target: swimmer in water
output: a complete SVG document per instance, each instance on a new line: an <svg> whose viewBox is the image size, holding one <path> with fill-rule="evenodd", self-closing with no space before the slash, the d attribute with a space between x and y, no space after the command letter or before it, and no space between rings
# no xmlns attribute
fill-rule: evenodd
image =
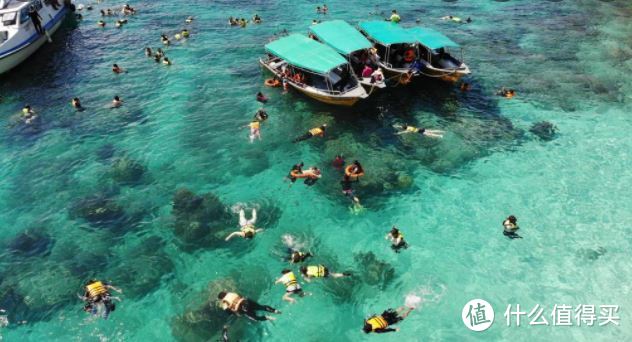
<svg viewBox="0 0 632 342"><path fill-rule="evenodd" d="M290 248L288 248L288 255L285 260L290 262L291 263L299 263L303 262L308 258L314 256L309 252L301 252L301 251Z"/></svg>
<svg viewBox="0 0 632 342"><path fill-rule="evenodd" d="M254 120L261 122L263 122L267 120L269 116L268 116L267 112L263 109L259 109L255 114L254 116Z"/></svg>
<svg viewBox="0 0 632 342"><path fill-rule="evenodd" d="M146 57L151 57L153 56L153 52L151 48L150 47L146 47L145 49L145 53Z"/></svg>
<svg viewBox="0 0 632 342"><path fill-rule="evenodd" d="M252 19L255 24L259 24L263 21L262 20L258 14L255 14Z"/></svg>
<svg viewBox="0 0 632 342"><path fill-rule="evenodd" d="M257 216L256 209L252 209L251 219L247 220L245 217L245 213L244 209L241 209L239 214L240 218L239 219L240 231L233 232L225 238L225 242L236 236L239 236L245 239L252 239L256 233L263 231L263 229L255 227Z"/></svg>
<svg viewBox="0 0 632 342"><path fill-rule="evenodd" d="M269 100L268 99L262 92L258 92L256 95L256 99L258 102L265 103Z"/></svg>
<svg viewBox="0 0 632 342"><path fill-rule="evenodd" d="M302 141L309 139L313 137L323 137L325 133L327 126L328 125L324 124L319 127L313 128L311 129L303 135L294 139L293 141L294 143Z"/></svg>
<svg viewBox="0 0 632 342"><path fill-rule="evenodd" d="M292 167L290 171L286 177L287 178L292 182L290 183L294 183L297 179L296 177L292 176L292 172L293 174L295 170L297 174L302 174L303 172L302 167L303 169L304 163L301 161L300 163L296 164Z"/></svg>
<svg viewBox="0 0 632 342"><path fill-rule="evenodd" d="M360 201L358 197L356 196L352 187L353 183L350 176L346 175L344 175L342 181L340 182L342 187L342 193L352 201L354 205L359 205Z"/></svg>
<svg viewBox="0 0 632 342"><path fill-rule="evenodd" d="M22 118L26 124L30 124L34 122L38 117L38 116L32 109L30 105L26 105L22 110Z"/></svg>
<svg viewBox="0 0 632 342"><path fill-rule="evenodd" d="M234 314L238 316L244 315L251 320L256 321L275 320L275 318L270 316L258 316L256 311L264 311L277 314L281 314L281 312L267 305L262 305L250 299L243 297L236 293L223 291L217 295L219 307L226 312ZM225 325L224 332L225 337L227 340L227 328Z"/></svg>
<svg viewBox="0 0 632 342"><path fill-rule="evenodd" d="M98 26L101 27L105 27L106 25L106 24L103 20L99 20L97 23Z"/></svg>
<svg viewBox="0 0 632 342"><path fill-rule="evenodd" d="M432 130L423 128L419 128L405 124L399 127L401 131L395 133L399 135L410 133L416 133L421 134L428 137L435 138L443 138L443 135L444 131L440 130Z"/></svg>
<svg viewBox="0 0 632 342"><path fill-rule="evenodd" d="M190 16L185 19L185 23L189 24L193 22L194 18L193 16Z"/></svg>
<svg viewBox="0 0 632 342"><path fill-rule="evenodd" d="M126 71L122 68L117 65L118 64L113 64L112 69L113 72L117 74L125 73Z"/></svg>
<svg viewBox="0 0 632 342"><path fill-rule="evenodd" d="M76 97L72 99L71 103L72 107L80 111L84 110L84 109L81 104L79 98Z"/></svg>
<svg viewBox="0 0 632 342"><path fill-rule="evenodd" d="M364 333L369 333L373 332L378 333L382 333L399 331L399 328L390 328L388 327L399 322L406 318L414 308L410 307L401 307L396 310L390 309L385 310L381 315L374 315L370 317L365 321L363 329Z"/></svg>
<svg viewBox="0 0 632 342"><path fill-rule="evenodd" d="M332 162L332 166L337 169L341 169L344 166L345 162L345 161L342 155L338 153Z"/></svg>
<svg viewBox="0 0 632 342"><path fill-rule="evenodd" d="M503 235L504 235L511 239L521 238L523 238L516 233L519 229L520 229L517 223L517 218L513 215L508 216L503 222Z"/></svg>
<svg viewBox="0 0 632 342"><path fill-rule="evenodd" d="M389 239L392 243L391 248L397 253L399 253L401 249L405 249L409 246L408 245L404 239L404 235L394 226L393 226L390 232L386 235L385 239Z"/></svg>
<svg viewBox="0 0 632 342"><path fill-rule="evenodd" d="M309 294L304 292L303 291L299 283L297 282L296 277L292 271L288 269L285 269L281 271L282 276L275 281L275 284L282 283L286 287L286 291L282 299L291 303L292 304L296 302L296 299L292 298L292 294L296 294L301 297Z"/></svg>
<svg viewBox="0 0 632 342"><path fill-rule="evenodd" d="M165 45L170 45L170 41L168 37L164 34L161 34L161 42Z"/></svg>
<svg viewBox="0 0 632 342"><path fill-rule="evenodd" d="M116 97L115 95L112 101L111 108L120 108L118 107L122 106L123 102L119 97L118 94Z"/></svg>
<svg viewBox="0 0 632 342"><path fill-rule="evenodd" d="M164 57L165 55L164 50L163 52L162 48L158 48L155 55L160 58Z"/></svg>
<svg viewBox="0 0 632 342"><path fill-rule="evenodd" d="M513 89L508 89L504 87L503 87L499 90L498 90L496 94L499 96L501 96L509 99L515 96L515 90Z"/></svg>
<svg viewBox="0 0 632 342"><path fill-rule="evenodd" d="M189 38L190 34L188 30L187 29L183 29L181 33L182 38Z"/></svg>
<svg viewBox="0 0 632 342"><path fill-rule="evenodd" d="M317 167L313 166L314 167L311 167L307 170L302 173L302 174L307 176L304 181L304 184L308 186L312 186L313 185L322 177L321 172Z"/></svg>
<svg viewBox="0 0 632 342"><path fill-rule="evenodd" d="M165 58L163 59L162 64L168 66L172 65L172 63L167 57L163 57Z"/></svg>
<svg viewBox="0 0 632 342"><path fill-rule="evenodd" d="M326 267L322 265L318 265L316 266L304 266L300 267L300 271L305 281L310 282L312 278L328 278L326 277L339 278L349 276L352 274L348 272L338 273L332 272Z"/></svg>
<svg viewBox="0 0 632 342"><path fill-rule="evenodd" d="M261 140L260 129L260 121L253 119L250 124L246 126L250 128L250 132L249 137L251 143L253 143L255 139L257 139Z"/></svg>

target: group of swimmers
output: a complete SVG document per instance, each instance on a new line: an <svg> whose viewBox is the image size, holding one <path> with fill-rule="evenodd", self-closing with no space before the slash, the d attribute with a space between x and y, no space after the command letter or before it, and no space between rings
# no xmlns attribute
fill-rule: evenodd
<svg viewBox="0 0 632 342"><path fill-rule="evenodd" d="M119 13L125 16L132 15L136 14L136 10L129 5L130 4L125 4L120 11L116 10L109 9L100 9L100 13L102 17L116 16ZM118 19L115 23L115 27L120 28L129 21L126 19ZM98 27L106 27L106 22L102 19L97 22ZM88 9L92 9L92 7L88 7Z"/></svg>
<svg viewBox="0 0 632 342"><path fill-rule="evenodd" d="M239 18L235 17L234 19L231 15L228 20L228 24L231 26L239 26L243 28L245 28L247 25L249 21L247 19L243 18ZM252 18L252 22L255 24L260 24L262 21L261 17L257 14L255 14Z"/></svg>

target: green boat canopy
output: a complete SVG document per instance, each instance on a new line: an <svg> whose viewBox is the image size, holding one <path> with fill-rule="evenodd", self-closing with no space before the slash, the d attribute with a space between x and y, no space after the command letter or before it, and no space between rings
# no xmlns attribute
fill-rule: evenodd
<svg viewBox="0 0 632 342"><path fill-rule="evenodd" d="M305 36L298 34L294 34L284 37L265 45L265 50L269 53L281 58L292 65L318 73L323 74L327 73L334 68L347 62L343 57L331 48Z"/></svg>
<svg viewBox="0 0 632 342"><path fill-rule="evenodd" d="M372 46L371 42L352 26L346 22L341 20L334 20L318 24L310 27L310 32L316 36L320 40L340 53L344 55L348 55L356 51L371 48Z"/></svg>
<svg viewBox="0 0 632 342"><path fill-rule="evenodd" d="M368 22L363 22L358 25L367 35L383 45L388 45L402 43L415 43L416 39L415 35L403 28L398 24L386 21L372 21Z"/></svg>
<svg viewBox="0 0 632 342"><path fill-rule="evenodd" d="M417 39L415 40L432 50L444 47L459 47L459 44L453 41L449 38L441 33L435 30L429 28L419 27L413 27L415 28L406 29Z"/></svg>

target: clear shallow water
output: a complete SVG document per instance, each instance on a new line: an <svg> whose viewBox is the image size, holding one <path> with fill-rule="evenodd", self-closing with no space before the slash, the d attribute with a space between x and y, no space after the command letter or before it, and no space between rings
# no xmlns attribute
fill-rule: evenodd
<svg viewBox="0 0 632 342"><path fill-rule="evenodd" d="M266 107L271 117L262 128L263 141L250 145L242 126L260 105L253 100L264 78L256 61L269 37L283 29L303 33L313 18L314 4L286 2L193 2L186 8L170 2L132 3L140 12L124 29L97 29L98 12L84 12L84 21L60 30L52 43L14 72L2 77L0 87L2 119L8 123L26 102L43 116L41 130L32 133L7 124L0 129L0 218L2 254L0 258L0 307L6 310L11 324L0 331L4 339L209 340L225 322L219 316L196 311L222 287L236 287L239 292L284 311L275 323L234 322L230 334L243 340L287 340L297 335L309 340L355 340L367 337L359 330L366 315L402 304L407 293L428 291L427 302L400 325L401 332L371 338L451 340L495 339L630 340L631 226L630 123L632 7L624 1L596 2L436 2L420 5L401 3L377 8L385 13L395 6L409 25L417 18L449 35L466 47L466 61L473 70L473 90L465 95L446 85L429 83L388 91L353 109L334 109L292 94L263 89L272 100ZM198 194L213 192L228 209L240 203L260 206L265 232L252 241L217 242L212 236L225 237L238 224L234 213L202 238L182 239L172 207L175 192L184 187ZM314 294L292 306L282 302L283 288L271 284L285 265L275 254L287 232L299 237L333 270L353 270L358 276L352 281L312 282L304 287ZM527 306L563 304L619 304L622 325L594 328L532 327L506 328L501 316L509 303ZM87 319L74 295L89 277L109 279L124 289L123 301L108 321ZM357 189L367 211L354 216L339 193L339 174L328 166L336 152L363 162L368 174ZM192 38L165 50L174 63L169 69L144 58L143 46L159 47L159 33L177 33L187 15L196 15ZM464 303L480 297L495 305L497 321L490 330L475 335L464 327L459 316ZM282 179L291 165L301 160L324 168L324 178L311 189L299 183L290 188ZM391 124L404 121L448 131L441 142L393 136ZM330 16L354 22L368 18L375 5L330 2ZM80 217L79 204L94 203L113 209L113 223L93 224ZM382 238L393 223L401 227L412 247L397 255ZM293 145L291 138L324 121L332 124L329 138ZM513 212L519 219L524 239L511 242L501 235L500 221ZM527 132L531 124L546 119L559 128L557 139L546 142ZM112 169L122 159L137 161L145 172L133 183ZM360 254L369 251L393 268L392 273L370 274ZM251 17L257 11L265 24L239 29L225 26L228 15ZM433 19L449 14L473 17L472 25L452 25ZM493 96L495 88L503 85L518 89L518 97L507 102ZM72 97L79 96L87 110L76 114L68 104ZM126 103L118 111L104 108L117 93ZM129 74L114 76L109 70L113 62L129 70ZM123 3L105 2L97 8Z"/></svg>

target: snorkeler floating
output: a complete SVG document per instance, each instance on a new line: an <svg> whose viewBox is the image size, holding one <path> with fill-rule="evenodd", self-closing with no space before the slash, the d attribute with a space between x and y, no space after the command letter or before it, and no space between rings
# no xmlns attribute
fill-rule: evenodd
<svg viewBox="0 0 632 342"><path fill-rule="evenodd" d="M292 271L288 269L285 269L281 271L282 276L275 281L275 285L281 283L286 287L286 291L282 298L282 299L291 303L295 303L296 299L292 298L292 295L295 294L301 297L309 294L303 291L299 283L297 282L296 277Z"/></svg>
<svg viewBox="0 0 632 342"><path fill-rule="evenodd" d="M91 280L85 284L85 294L79 298L86 302L83 310L96 316L99 315L106 320L110 313L114 311L116 306L112 301L113 299L120 301L120 298L116 297L112 297L108 290L113 290L122 294L122 290L119 289L106 282L95 280Z"/></svg>
<svg viewBox="0 0 632 342"><path fill-rule="evenodd" d="M348 178L352 181L359 181L359 178L365 175L364 170L362 166L359 162L359 161L355 160L352 164L348 165L345 169L345 176L350 177Z"/></svg>
<svg viewBox="0 0 632 342"><path fill-rule="evenodd" d="M275 320L274 317L265 315L263 316L258 316L256 311L264 311L277 314L281 314L281 312L267 305L262 305L253 300L243 297L236 293L223 291L219 293L217 297L219 301L218 304L222 310L239 316L244 315L249 319L255 321Z"/></svg>
<svg viewBox="0 0 632 342"><path fill-rule="evenodd" d="M290 248L288 248L288 255L285 260L290 262L291 263L299 263L303 262L308 258L314 256L309 252L301 252L301 251Z"/></svg>
<svg viewBox="0 0 632 342"><path fill-rule="evenodd" d="M417 133L428 137L435 138L443 138L444 131L440 130L434 130L422 128L418 128L407 124L401 125L395 125L392 127L401 130L395 134L399 135L411 133Z"/></svg>
<svg viewBox="0 0 632 342"><path fill-rule="evenodd" d="M520 228L519 227L517 223L517 218L513 215L508 216L503 222L503 235L504 235L511 239L522 238L521 236L516 233Z"/></svg>
<svg viewBox="0 0 632 342"><path fill-rule="evenodd" d="M374 315L370 317L364 322L363 331L366 333L383 333L390 332L399 331L399 328L390 328L388 327L399 322L406 318L414 308L410 307L401 307L396 310L390 309L385 310L381 315Z"/></svg>
<svg viewBox="0 0 632 342"><path fill-rule="evenodd" d="M496 95L504 97L508 99L509 99L513 98L516 94L515 90L513 89L508 89L504 87L501 88L501 89L496 92Z"/></svg>
<svg viewBox="0 0 632 342"><path fill-rule="evenodd" d="M84 110L84 109L81 104L79 98L76 97L72 99L71 102L72 107L80 111Z"/></svg>
<svg viewBox="0 0 632 342"><path fill-rule="evenodd" d="M32 123L39 118L37 114L35 112L31 107L30 105L27 105L23 107L22 111L21 116L25 124L30 124Z"/></svg>
<svg viewBox="0 0 632 342"><path fill-rule="evenodd" d="M263 229L255 227L257 216L256 209L252 209L251 219L247 220L245 217L245 213L244 209L240 209L239 218L240 231L237 231L230 234L225 238L225 242L236 236L239 236L245 239L252 239L256 233L263 231Z"/></svg>
<svg viewBox="0 0 632 342"><path fill-rule="evenodd" d="M311 129L303 135L294 139L293 141L294 143L302 141L307 140L313 137L324 137L325 131L327 127L327 124L323 124L319 127L316 127Z"/></svg>
<svg viewBox="0 0 632 342"><path fill-rule="evenodd" d="M268 99L262 92L258 92L256 95L256 101L263 103L265 103L269 100Z"/></svg>
<svg viewBox="0 0 632 342"><path fill-rule="evenodd" d="M310 278L328 278L326 277L339 278L349 276L351 276L351 273L347 272L340 273L332 272L326 267L322 265L315 266L304 266L300 267L300 271L305 281L310 282Z"/></svg>
<svg viewBox="0 0 632 342"><path fill-rule="evenodd" d="M118 107L122 106L123 102L120 98L119 96L114 96L114 97L111 103L111 107L109 108L120 108Z"/></svg>
<svg viewBox="0 0 632 342"><path fill-rule="evenodd" d="M293 183L298 179L305 179L303 184L310 186L315 184L317 180L322 177L321 172L317 167L313 166L306 170L301 169L305 165L302 162L293 166L289 173L287 177Z"/></svg>
<svg viewBox="0 0 632 342"><path fill-rule="evenodd" d="M404 239L404 235L394 226L393 226L390 232L386 235L385 239L389 239L392 243L391 248L397 253L399 253L401 249L405 249L409 246L408 245Z"/></svg>

